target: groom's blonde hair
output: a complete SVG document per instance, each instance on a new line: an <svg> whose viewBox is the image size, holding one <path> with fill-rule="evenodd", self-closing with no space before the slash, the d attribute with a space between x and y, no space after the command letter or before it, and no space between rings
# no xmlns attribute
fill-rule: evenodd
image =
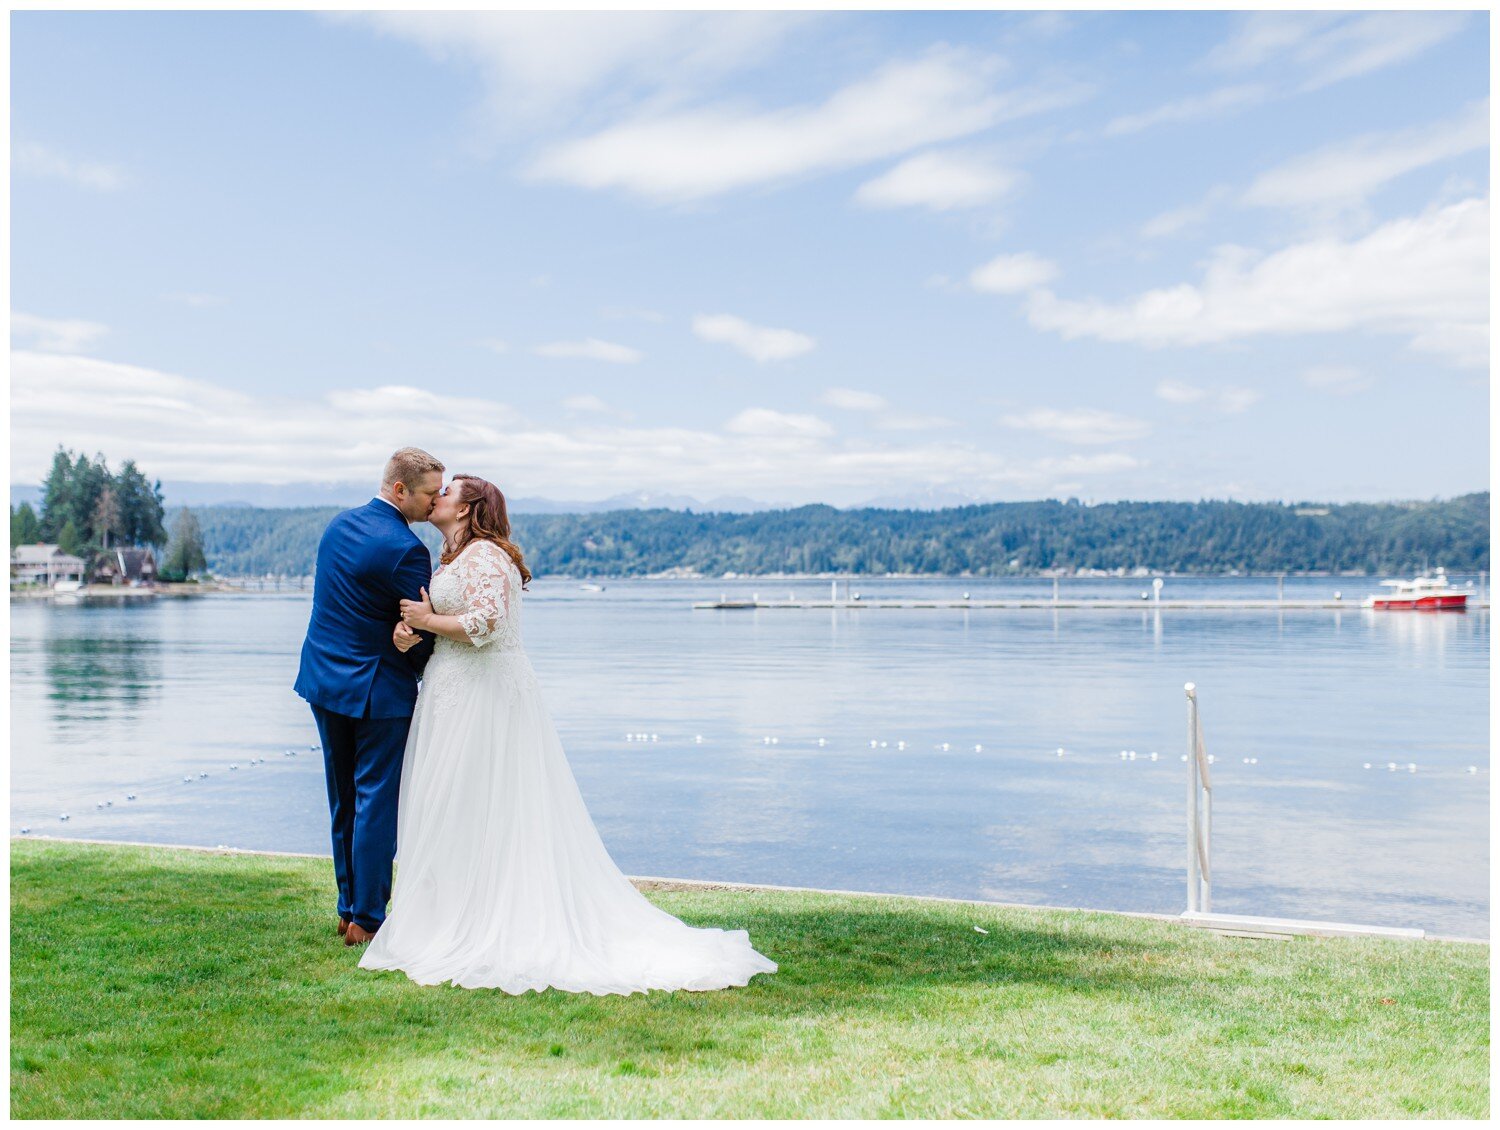
<svg viewBox="0 0 1500 1130"><path fill-rule="evenodd" d="M385 467L382 482L383 489L392 487L398 480L413 490L424 474L434 471L441 472L445 470L444 465L428 452L416 447L406 447L395 452L388 461Z"/></svg>

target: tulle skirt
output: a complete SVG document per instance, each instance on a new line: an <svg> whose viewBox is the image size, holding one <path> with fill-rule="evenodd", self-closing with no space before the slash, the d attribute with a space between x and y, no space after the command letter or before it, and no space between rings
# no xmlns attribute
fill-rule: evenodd
<svg viewBox="0 0 1500 1130"><path fill-rule="evenodd" d="M665 990L713 990L746 985L756 973L775 972L778 966L751 947L747 931L692 928L649 902L615 866L592 823L524 652L444 663L434 654L413 717L403 764L398 813L398 858L390 912L359 963L368 970L401 970L417 983L495 989L514 994L551 988L600 995Z"/></svg>

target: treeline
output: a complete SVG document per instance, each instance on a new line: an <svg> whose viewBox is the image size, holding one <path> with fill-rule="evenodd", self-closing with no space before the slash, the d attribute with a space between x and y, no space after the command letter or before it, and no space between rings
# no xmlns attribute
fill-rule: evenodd
<svg viewBox="0 0 1500 1130"><path fill-rule="evenodd" d="M1455 573L1489 569L1489 494L1483 492L1435 502L1326 505L1218 502L1129 502L1086 506L1076 500L1000 503L934 511L837 509L819 505L750 514L700 514L665 510L513 516L514 536L537 575L632 576L681 569L707 575L784 573L997 575L1141 567L1176 573L1350 572L1402 574L1441 565ZM339 508L270 509L207 506L197 511L210 570L221 575L310 574L320 533ZM424 524L415 528L431 548L440 544L435 530Z"/></svg>
<svg viewBox="0 0 1500 1130"><path fill-rule="evenodd" d="M26 502L11 508L11 545L56 544L62 552L82 559L91 575L103 550L122 547L147 547L159 552L168 542L161 482L148 480L131 459L124 462L118 472L111 472L103 455L76 454L59 446L43 486L39 513ZM157 574L163 580L184 580L206 568L206 559L198 526L192 514L183 507L175 514L172 536Z"/></svg>
<svg viewBox="0 0 1500 1130"><path fill-rule="evenodd" d="M11 544L56 543L62 551L90 561L102 549L114 546L159 546L167 541L160 481L150 482L131 459L124 462L118 472L111 472L103 456L75 455L59 446L44 484L40 514L25 502L11 511Z"/></svg>

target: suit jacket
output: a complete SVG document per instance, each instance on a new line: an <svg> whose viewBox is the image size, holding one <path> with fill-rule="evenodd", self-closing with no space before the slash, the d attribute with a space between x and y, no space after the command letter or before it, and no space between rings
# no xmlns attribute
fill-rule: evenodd
<svg viewBox="0 0 1500 1130"><path fill-rule="evenodd" d="M431 584L431 557L395 506L377 498L364 506L342 512L330 522L319 543L312 611L294 690L311 704L348 717L392 718L412 715L421 672L433 649L434 637L424 635L422 642L403 654L393 645L392 634L400 618L399 600L420 598L420 589Z"/></svg>

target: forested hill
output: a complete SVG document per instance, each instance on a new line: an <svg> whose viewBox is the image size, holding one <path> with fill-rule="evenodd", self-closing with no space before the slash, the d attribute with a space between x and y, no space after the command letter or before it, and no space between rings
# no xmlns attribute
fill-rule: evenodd
<svg viewBox="0 0 1500 1130"><path fill-rule="evenodd" d="M706 575L783 573L1009 575L1058 570L1138 568L1181 573L1363 572L1404 574L1442 565L1454 573L1489 569L1489 493L1482 492L1437 502L1327 505L1219 502L1129 502L1088 506L1071 500L1003 503L939 510L841 510L819 505L750 514L708 513L661 510L516 516L513 534L536 575L648 575L678 568ZM310 574L322 529L339 508L268 509L206 506L193 511L201 523L210 571L222 576ZM425 524L416 527L430 546L438 546L437 532Z"/></svg>

